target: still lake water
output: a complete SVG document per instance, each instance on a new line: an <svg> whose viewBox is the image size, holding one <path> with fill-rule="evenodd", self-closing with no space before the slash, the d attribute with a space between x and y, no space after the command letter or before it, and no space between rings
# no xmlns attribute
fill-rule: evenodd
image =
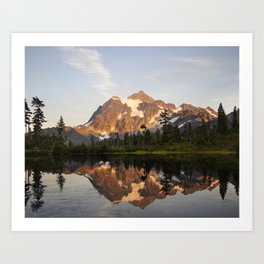
<svg viewBox="0 0 264 264"><path fill-rule="evenodd" d="M157 156L127 155L121 156L114 155L110 156L92 156L82 160L67 160L26 159L25 184L25 217L31 217L239 217L239 163L237 158L229 155L217 156Z"/></svg>

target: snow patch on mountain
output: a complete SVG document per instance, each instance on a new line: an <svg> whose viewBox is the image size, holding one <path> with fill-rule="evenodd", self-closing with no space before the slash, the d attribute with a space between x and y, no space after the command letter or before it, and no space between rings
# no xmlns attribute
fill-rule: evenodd
<svg viewBox="0 0 264 264"><path fill-rule="evenodd" d="M101 141L105 139L109 139L110 138L110 134L109 134L105 132L101 133L101 135L99 137L100 142Z"/></svg>
<svg viewBox="0 0 264 264"><path fill-rule="evenodd" d="M180 112L182 109L182 107L178 106L180 107L176 107L176 109L172 112L176 113Z"/></svg>
<svg viewBox="0 0 264 264"><path fill-rule="evenodd" d="M138 108L140 103L142 103L142 101L138 99L121 99L121 102L131 108L131 117L134 117L138 116L143 119L144 115L143 111L139 110Z"/></svg>
<svg viewBox="0 0 264 264"><path fill-rule="evenodd" d="M159 119L161 112L164 110L160 109L157 114L152 117L149 122L151 124L156 123L154 122L158 123L158 117Z"/></svg>
<svg viewBox="0 0 264 264"><path fill-rule="evenodd" d="M207 108L204 109L212 116L217 118L218 116L210 110Z"/></svg>
<svg viewBox="0 0 264 264"><path fill-rule="evenodd" d="M122 119L127 113L128 112L123 112L119 114L117 118L118 118L118 120Z"/></svg>
<svg viewBox="0 0 264 264"><path fill-rule="evenodd" d="M93 120L85 124L86 127L89 127L90 125L93 121Z"/></svg>
<svg viewBox="0 0 264 264"><path fill-rule="evenodd" d="M177 127L180 128L182 127L187 123L189 122L185 122L181 124Z"/></svg>
<svg viewBox="0 0 264 264"><path fill-rule="evenodd" d="M176 122L178 120L179 116L173 118L169 121L172 123Z"/></svg>
<svg viewBox="0 0 264 264"><path fill-rule="evenodd" d="M114 100L119 100L121 99L117 96L112 96L111 99Z"/></svg>

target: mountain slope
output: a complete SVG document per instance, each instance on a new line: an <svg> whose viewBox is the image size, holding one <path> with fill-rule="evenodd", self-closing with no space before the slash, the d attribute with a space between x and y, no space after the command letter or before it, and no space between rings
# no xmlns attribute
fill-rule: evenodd
<svg viewBox="0 0 264 264"><path fill-rule="evenodd" d="M171 103L166 103L161 100L156 100L142 91L140 91L131 95L126 99L122 99L116 96L112 97L96 110L88 121L83 125L74 128L77 132L83 135L94 134L106 134L118 132L118 133L133 132L139 131L142 124L143 124L149 129L155 129L159 127L159 118L160 114L164 109L168 109L172 124L182 127L189 122L194 126L199 126L203 120L206 122L217 118L217 113L209 107L205 108L195 107L189 104L183 104L179 107Z"/></svg>
<svg viewBox="0 0 264 264"><path fill-rule="evenodd" d="M63 138L69 143L70 142L75 145L79 145L84 144L86 145L91 143L91 139L92 135L83 135L77 132L74 128L68 126L66 127L65 127L63 132L62 133ZM46 135L52 136L53 135L57 135L58 133L57 129L53 127L54 128L49 128L43 129L43 134Z"/></svg>

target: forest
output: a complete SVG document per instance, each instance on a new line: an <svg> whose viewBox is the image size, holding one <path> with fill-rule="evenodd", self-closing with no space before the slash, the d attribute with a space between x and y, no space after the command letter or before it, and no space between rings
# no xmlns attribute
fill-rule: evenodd
<svg viewBox="0 0 264 264"><path fill-rule="evenodd" d="M235 106L232 113L227 116L221 102L218 108L218 117L216 122L206 122L202 120L201 125L197 127L193 127L190 123L185 124L181 129L175 125L171 124L168 110L164 108L159 117L160 127L153 132L142 123L141 130L133 133L111 133L109 138L99 141L96 136L91 136L91 143L87 145L83 144L79 145L74 145L68 138L63 135L65 124L61 115L56 125L56 133L49 135L43 133L42 125L46 122L44 111L45 104L37 97L33 97L31 102L32 112L25 99L25 150L26 156L38 155L63 156L112 153L113 154L149 154L185 153L232 154L239 155L239 109Z"/></svg>

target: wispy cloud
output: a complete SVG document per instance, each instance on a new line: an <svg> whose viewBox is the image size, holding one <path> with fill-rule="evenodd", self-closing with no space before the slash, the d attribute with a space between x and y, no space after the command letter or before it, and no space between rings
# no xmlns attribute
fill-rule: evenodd
<svg viewBox="0 0 264 264"><path fill-rule="evenodd" d="M93 81L93 87L97 89L103 95L107 97L111 96L116 88L116 85L112 82L111 78L111 74L109 70L105 67L103 63L102 56L99 52L93 49L80 47L60 47L60 49L63 53L64 62L69 65L85 74L89 79Z"/></svg>
<svg viewBox="0 0 264 264"><path fill-rule="evenodd" d="M185 77L187 79L192 78L195 76L204 76L206 72L206 74L217 74L218 72L216 66L210 58L204 57L188 57L174 56L165 59L170 61L170 67L166 66L165 68L155 69L145 74L145 78L153 82L157 82L158 80L172 78L177 79Z"/></svg>
<svg viewBox="0 0 264 264"><path fill-rule="evenodd" d="M216 97L211 99L211 102L216 104L217 108L222 101L223 105L224 109L226 105L233 107L235 106L239 107L239 102L238 95L234 94L227 96L222 96L218 98ZM233 110L232 108L231 111Z"/></svg>
<svg viewBox="0 0 264 264"><path fill-rule="evenodd" d="M170 59L173 61L179 62L187 64L190 64L195 66L204 67L211 67L213 63L212 62L209 58L190 57L181 57L175 56L177 57L171 57Z"/></svg>
<svg viewBox="0 0 264 264"><path fill-rule="evenodd" d="M155 69L150 72L146 74L145 73L145 78L151 81L157 81L157 80L162 78L166 78L170 76L176 76L180 74L181 75L185 74L189 74L193 73L193 71L189 69L177 68L164 68L162 69Z"/></svg>

